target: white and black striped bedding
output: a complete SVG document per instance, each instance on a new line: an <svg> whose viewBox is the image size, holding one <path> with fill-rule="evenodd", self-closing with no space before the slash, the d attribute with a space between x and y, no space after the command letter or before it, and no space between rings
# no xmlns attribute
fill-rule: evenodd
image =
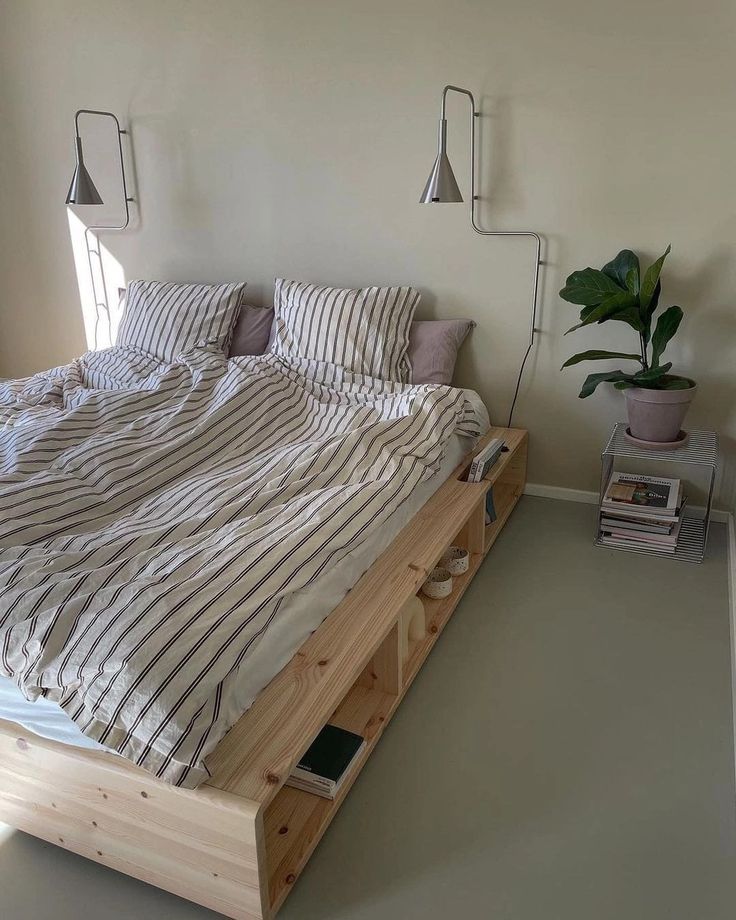
<svg viewBox="0 0 736 920"><path fill-rule="evenodd" d="M113 348L33 378L0 386L0 671L11 677L29 700L42 695L59 703L86 734L170 782L192 788L206 776L204 759L229 727L224 704L235 679L291 594L305 587L379 526L437 465L449 435L478 425L460 390L385 383L312 362L288 362L274 355L226 360L214 349L193 349L181 363L165 366L133 349Z"/></svg>
<svg viewBox="0 0 736 920"><path fill-rule="evenodd" d="M275 334L272 349L276 354L293 359L306 359L332 363L354 372L392 381L409 381L411 368L407 356L411 322L420 298L419 292L410 287L370 287L358 289L344 289L279 278L275 282L274 302L275 318Z"/></svg>
<svg viewBox="0 0 736 920"><path fill-rule="evenodd" d="M134 280L129 283L125 295L124 311L117 337L117 345L141 349L167 362L174 361L179 355L195 346L214 345L226 350L241 307L242 297L246 286L245 282L223 283L189 283Z"/></svg>

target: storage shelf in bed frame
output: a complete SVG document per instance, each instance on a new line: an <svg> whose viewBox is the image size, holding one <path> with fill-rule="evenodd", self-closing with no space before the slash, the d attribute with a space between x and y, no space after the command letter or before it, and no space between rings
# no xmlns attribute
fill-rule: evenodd
<svg viewBox="0 0 736 920"><path fill-rule="evenodd" d="M481 484L464 482L471 458L467 458L407 525L329 617L263 691L206 762L212 778L197 790L176 790L114 755L69 747L37 738L14 724L0 721L0 820L239 920L262 920L273 916L285 899L519 499L526 480L527 432L522 430L492 428L480 443L502 436L509 447ZM284 781L320 729L329 721L364 735L368 743L333 802L283 785ZM426 636L410 644L408 659L401 661L398 619L402 607L416 593L449 544L463 544L470 552L470 571L455 579L451 596L437 601L423 596ZM497 519L492 525L484 525L486 491L492 486Z"/></svg>

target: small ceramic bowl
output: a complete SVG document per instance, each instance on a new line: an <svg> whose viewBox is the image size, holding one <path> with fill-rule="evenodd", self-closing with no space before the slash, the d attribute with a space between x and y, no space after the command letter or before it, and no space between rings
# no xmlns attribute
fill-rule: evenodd
<svg viewBox="0 0 736 920"><path fill-rule="evenodd" d="M457 546L450 546L442 558L441 562L441 566L447 569L451 575L459 575L468 571L469 565L469 554L467 550Z"/></svg>
<svg viewBox="0 0 736 920"><path fill-rule="evenodd" d="M448 596L452 593L453 580L451 574L446 568L440 567L436 567L431 573L429 577L424 583L421 590L427 596L431 598L443 598Z"/></svg>

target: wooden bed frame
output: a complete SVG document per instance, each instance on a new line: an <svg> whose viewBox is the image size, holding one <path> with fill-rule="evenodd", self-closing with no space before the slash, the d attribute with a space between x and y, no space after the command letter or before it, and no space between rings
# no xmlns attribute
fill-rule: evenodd
<svg viewBox="0 0 736 920"><path fill-rule="evenodd" d="M212 779L194 791L167 785L119 756L44 740L13 723L0 720L0 820L43 839L238 920L265 920L274 916L296 880L521 495L526 479L527 433L523 430L493 428L480 443L502 436L509 447L481 484L464 482L471 457L467 457L403 530L224 738L207 761ZM333 802L283 785L285 779L323 725L329 721L362 734L368 742ZM470 551L470 571L455 579L452 595L439 601L421 596L426 620L424 639L401 640L401 612L450 544L461 544ZM485 526L485 495L492 486L497 520Z"/></svg>

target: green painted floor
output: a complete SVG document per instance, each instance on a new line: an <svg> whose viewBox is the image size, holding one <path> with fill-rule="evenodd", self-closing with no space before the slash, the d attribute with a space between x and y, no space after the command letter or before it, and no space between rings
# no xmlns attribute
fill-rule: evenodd
<svg viewBox="0 0 736 920"><path fill-rule="evenodd" d="M713 526L709 557L700 567L592 547L593 507L526 497L520 504L279 915L282 920L466 920L732 920L736 915L736 842L728 594L725 526ZM215 915L38 841L0 828L0 916L5 920L76 920L84 916L131 920L203 918Z"/></svg>

